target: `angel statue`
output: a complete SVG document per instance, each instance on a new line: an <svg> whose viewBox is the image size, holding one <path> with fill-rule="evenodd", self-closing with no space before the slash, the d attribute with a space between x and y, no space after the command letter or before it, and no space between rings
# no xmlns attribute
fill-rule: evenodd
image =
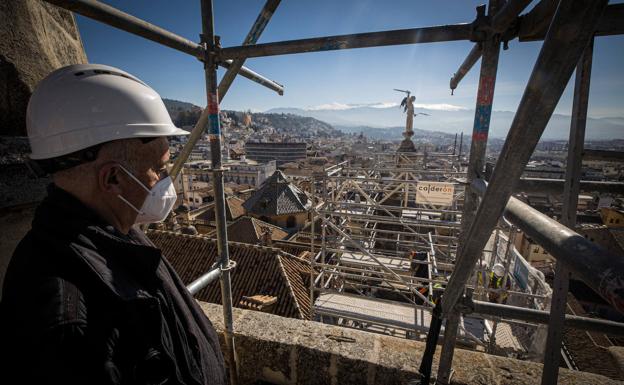
<svg viewBox="0 0 624 385"><path fill-rule="evenodd" d="M407 114L406 121L406 133L413 133L413 117L415 116L414 111L414 106L413 104L415 100L415 96L409 96L409 90L407 96L402 100L401 105L403 109Z"/></svg>
<svg viewBox="0 0 624 385"><path fill-rule="evenodd" d="M414 108L415 96L411 96L411 91L407 90L394 89L395 91L402 92L406 94L401 103L400 106L407 115L406 120L406 128L404 134L403 132L404 139L399 148L399 151L405 152L406 151L415 151L414 145L410 138L414 135L413 128L413 120L414 116L421 115L429 115L425 113L414 113Z"/></svg>

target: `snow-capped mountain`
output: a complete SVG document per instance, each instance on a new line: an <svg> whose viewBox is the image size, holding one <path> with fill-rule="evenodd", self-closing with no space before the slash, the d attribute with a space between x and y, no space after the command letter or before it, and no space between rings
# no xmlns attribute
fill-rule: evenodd
<svg viewBox="0 0 624 385"><path fill-rule="evenodd" d="M269 113L287 113L315 118L333 125L340 129L351 131L361 126L376 128L403 127L405 123L405 115L397 103L379 103L351 104L331 103L307 108L275 108L265 111ZM429 131L436 131L451 134L462 132L469 134L472 130L475 110L448 104L416 104L415 113L419 114L414 119L414 128ZM606 117L604 118L587 118L586 140L596 140L624 139L624 117ZM554 114L551 119L542 139L555 140L567 139L569 135L570 115ZM513 120L515 113L510 111L493 111L490 132L490 138L504 138Z"/></svg>

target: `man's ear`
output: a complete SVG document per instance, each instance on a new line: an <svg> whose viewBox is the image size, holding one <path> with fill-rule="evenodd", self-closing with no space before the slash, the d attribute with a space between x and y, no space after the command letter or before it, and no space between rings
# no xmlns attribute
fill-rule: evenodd
<svg viewBox="0 0 624 385"><path fill-rule="evenodd" d="M100 190L111 194L118 195L122 194L122 189L120 185L120 168L113 163L102 165L98 173L98 185Z"/></svg>

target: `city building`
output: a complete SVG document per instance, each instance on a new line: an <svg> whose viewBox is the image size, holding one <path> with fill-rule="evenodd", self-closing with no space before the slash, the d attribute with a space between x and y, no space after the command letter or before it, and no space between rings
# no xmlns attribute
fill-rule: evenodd
<svg viewBox="0 0 624 385"><path fill-rule="evenodd" d="M258 218L264 221L284 228L293 229L297 229L303 227L308 219L308 212L312 205L311 199L301 190L289 181L283 173L278 169L243 205L248 215Z"/></svg>
<svg viewBox="0 0 624 385"><path fill-rule="evenodd" d="M276 161L278 166L282 164L306 158L307 156L307 144L303 142L247 142L245 145L245 150L247 158L262 162Z"/></svg>
<svg viewBox="0 0 624 385"><path fill-rule="evenodd" d="M258 187L277 169L275 161L260 162L248 159L243 156L241 160L231 160L224 163L226 170L224 174L224 183L233 183L241 185L248 185L254 187ZM202 161L195 161L186 163L183 170L183 174L188 176L192 175L193 181L207 182L211 182L212 178L211 161L204 160Z"/></svg>
<svg viewBox="0 0 624 385"><path fill-rule="evenodd" d="M608 227L615 228L624 227L624 210L616 208L610 207L604 207L600 209L600 214L602 218L604 224Z"/></svg>

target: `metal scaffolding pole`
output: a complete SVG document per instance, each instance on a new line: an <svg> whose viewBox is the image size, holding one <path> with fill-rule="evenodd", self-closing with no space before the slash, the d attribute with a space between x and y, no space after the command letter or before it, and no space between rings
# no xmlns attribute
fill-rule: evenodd
<svg viewBox="0 0 624 385"><path fill-rule="evenodd" d="M342 35L285 41L243 46L228 47L220 50L219 59L236 59L290 54L347 49L396 45L467 40L481 40L481 33L473 31L473 23L458 24L397 30Z"/></svg>
<svg viewBox="0 0 624 385"><path fill-rule="evenodd" d="M557 195L563 194L565 181L561 179L533 178L521 178L516 185L515 192L536 193L545 193ZM580 191L585 192L594 192L624 194L624 182L613 182L593 181L579 180Z"/></svg>
<svg viewBox="0 0 624 385"><path fill-rule="evenodd" d="M517 27L510 36L507 36L510 40L517 35L520 41L530 41L543 39L550 24L550 21L558 3L556 0L542 0L529 12L519 18L519 22ZM611 4L604 13L596 30L596 36L603 36L619 34L623 33L622 22L624 15L624 4ZM501 33L512 23L516 17L531 1L522 0L520 1L510 1L492 20L492 30ZM476 44L450 80L451 95L466 74L472 69L481 56L482 50L479 44Z"/></svg>
<svg viewBox="0 0 624 385"><path fill-rule="evenodd" d="M482 48L480 43L474 45L464 61L460 66L451 79L450 82L451 95L453 95L454 91L457 87L459 83L476 63L481 57L482 53Z"/></svg>
<svg viewBox="0 0 624 385"><path fill-rule="evenodd" d="M531 0L511 0L506 3L499 12L494 15L491 20L491 30L496 33L503 33L518 16L531 2ZM483 52L483 48L481 44L475 44L466 58L457 71L453 76L450 81L451 95L457 87L459 83L481 57Z"/></svg>
<svg viewBox="0 0 624 385"><path fill-rule="evenodd" d="M214 53L216 46L216 41L214 33L214 24L212 0L201 0L202 40L206 47L205 69L207 100L207 110L209 114L209 125L208 129L211 151L213 174L213 186L215 194L215 212L217 232L217 242L220 268L222 272L221 279L221 292L224 320L224 338L229 371L231 385L236 385L238 381L238 372L233 331L233 318L231 284L229 251L228 247L226 225L224 186L223 174L224 170L221 163L221 135L219 115L219 101L217 91L217 66Z"/></svg>
<svg viewBox="0 0 624 385"><path fill-rule="evenodd" d="M604 249L572 230L514 197L510 197L504 209L504 214L506 218L542 247L557 260L562 260L577 277L598 293L608 303L615 309L624 314L624 260L616 255ZM491 183L486 189L486 182L482 180L477 180L472 183L472 187L482 195L490 191Z"/></svg>
<svg viewBox="0 0 624 385"><path fill-rule="evenodd" d="M201 60L204 60L204 47L198 44L157 26L103 3L97 1L81 0L44 0L44 1L63 8L92 19L158 43L195 57ZM283 87L243 66L240 71L241 75L281 94L283 93ZM225 67L229 67L229 63L219 63Z"/></svg>
<svg viewBox="0 0 624 385"><path fill-rule="evenodd" d="M202 112L192 132L170 171L170 175L175 179L195 146L203 134L209 118L210 113L206 107ZM251 28L243 43L244 44L251 44L255 43L263 31L281 0L268 0L258 17ZM222 79L219 85L217 94L221 103L229 88L237 74L242 70L245 59L223 61L227 70ZM283 89L280 84L278 93L283 96ZM265 78L258 75L257 76L261 81Z"/></svg>
<svg viewBox="0 0 624 385"><path fill-rule="evenodd" d="M481 301L466 301L465 306L471 310L465 314L472 314L485 317L492 316L508 319L513 319L544 324L548 324L550 319L550 312L539 310ZM563 326L576 329L623 336L624 334L624 324L607 320L570 315L566 314L564 318ZM551 383L555 383L554 379Z"/></svg>
<svg viewBox="0 0 624 385"><path fill-rule="evenodd" d="M592 38L576 68L576 75L570 132L569 139L561 217L560 223L571 229L575 228L579 192L585 134L590 85L593 49L593 40ZM567 304L570 274L568 266L562 260L557 260L553 285L553 292L550 311L542 377L542 385L553 384L558 376L561 347L564 330L563 326Z"/></svg>
<svg viewBox="0 0 624 385"><path fill-rule="evenodd" d="M282 0L267 0L263 8L248 33L242 44L245 45L255 44L277 8L281 1ZM242 67L245 61L245 58L233 60L220 82L218 88L218 94L221 101L229 89L236 76Z"/></svg>
<svg viewBox="0 0 624 385"><path fill-rule="evenodd" d="M460 257L443 301L445 311L450 310L460 296L471 269L488 239L510 196L516 183L533 151L584 49L592 35L593 31L606 4L606 0L592 1L562 0L540 53L500 155L490 183L468 234L466 246L461 251L466 258Z"/></svg>
<svg viewBox="0 0 624 385"><path fill-rule="evenodd" d="M136 17L121 11L113 7L99 1L79 0L44 0L47 2L66 9L86 17L93 19L122 30L142 37L193 56L202 60L204 50L202 46L198 44Z"/></svg>
<svg viewBox="0 0 624 385"><path fill-rule="evenodd" d="M460 143L458 153L458 161L462 161L461 160L463 145L463 132L462 130L460 137Z"/></svg>
<svg viewBox="0 0 624 385"><path fill-rule="evenodd" d="M504 209L522 172L543 132L567 84L574 69L593 33L603 11L607 4L607 0L561 0L529 80L500 155L489 186L467 234L463 239L468 240L461 248L455 269L441 301L443 314L450 314L461 297L472 270ZM430 367L441 324L434 318L431 323L427 343L431 347L423 357L421 366L422 384L428 384L430 369L424 368L422 364Z"/></svg>
<svg viewBox="0 0 624 385"><path fill-rule="evenodd" d="M492 30L497 33L501 33L505 31L517 18L520 13L533 1L531 0L508 0L501 8L492 18Z"/></svg>
<svg viewBox="0 0 624 385"><path fill-rule="evenodd" d="M542 2L538 3L530 13L520 19L517 35L520 42L542 40L546 34L549 25L550 17L556 8L557 4L557 0L542 0ZM604 36L624 34L624 4L609 4L605 10L594 31L595 36ZM533 11L537 11L533 16Z"/></svg>
<svg viewBox="0 0 624 385"><path fill-rule="evenodd" d="M238 74L271 90L277 92L281 96L284 92L284 86L259 74L252 70L242 65L238 71ZM228 70L229 70L234 60L226 60L218 63L218 65Z"/></svg>
<svg viewBox="0 0 624 385"><path fill-rule="evenodd" d="M487 143L496 78L500 49L500 39L499 35L491 34L487 40L481 43L483 54L481 66L474 121L467 176L469 183L480 176L484 170ZM438 372L438 381L442 384L448 384L450 380L451 368L454 352L458 325L460 318L458 312L451 312L446 321L444 338ZM479 199L476 193L468 189L465 194L461 225L461 231L457 256L461 258L461 250L466 240L466 235L477 209ZM496 15L499 5L499 0L489 0L488 16Z"/></svg>
<svg viewBox="0 0 624 385"><path fill-rule="evenodd" d="M519 17L517 27L513 28L511 35L505 37L510 40L518 35L520 42L528 41L543 40L557 5L559 1L553 0L542 0L528 13ZM604 13L596 30L596 36L605 36L619 34L624 32L622 20L624 17L624 4L610 4ZM513 22L515 18L532 1L523 1L509 2L492 20L492 29L497 32L502 33ZM480 44L476 44L451 79L450 86L452 93L464 77L472 68L482 55Z"/></svg>

